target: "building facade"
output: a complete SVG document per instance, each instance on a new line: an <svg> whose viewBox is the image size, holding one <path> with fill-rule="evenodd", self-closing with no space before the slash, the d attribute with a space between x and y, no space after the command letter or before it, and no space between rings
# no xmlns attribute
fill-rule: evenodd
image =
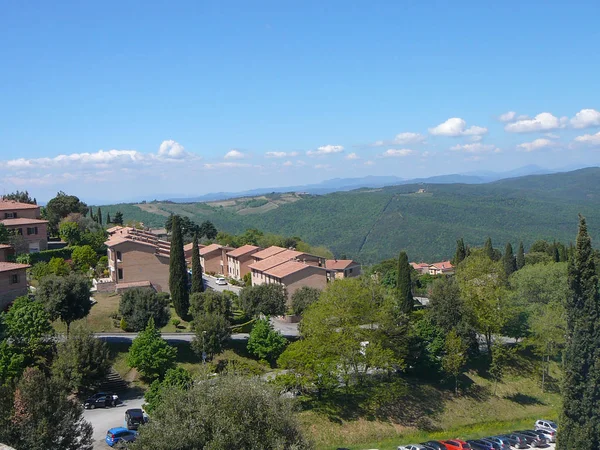
<svg viewBox="0 0 600 450"><path fill-rule="evenodd" d="M361 272L361 266L358 262L351 260L326 260L325 266L329 274L330 279L340 279L360 276Z"/></svg>
<svg viewBox="0 0 600 450"><path fill-rule="evenodd" d="M30 267L30 265L7 262L7 258L13 251L11 246L2 244L0 247L0 312L5 310L17 297L27 295L28 291L28 287L26 270Z"/></svg>
<svg viewBox="0 0 600 450"><path fill-rule="evenodd" d="M204 273L219 275L228 275L227 253L233 249L232 247L224 246L217 244L211 244L206 246L199 251L200 255L200 260Z"/></svg>
<svg viewBox="0 0 600 450"><path fill-rule="evenodd" d="M227 252L228 277L238 280L242 280L246 274L250 273L250 269L249 266L256 260L251 256L261 250L259 247L251 245L246 245Z"/></svg>
<svg viewBox="0 0 600 450"><path fill-rule="evenodd" d="M48 241L47 230L48 221L41 219L40 206L12 201L1 200L0 203L0 222L9 230L19 237L15 239L16 252L21 253L32 253L46 250Z"/></svg>

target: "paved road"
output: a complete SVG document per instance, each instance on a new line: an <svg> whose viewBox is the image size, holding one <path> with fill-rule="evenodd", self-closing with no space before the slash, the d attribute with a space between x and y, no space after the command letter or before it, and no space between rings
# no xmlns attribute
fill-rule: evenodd
<svg viewBox="0 0 600 450"><path fill-rule="evenodd" d="M220 285L216 284L216 277L209 276L204 274L203 279L206 287L208 287L213 290L220 292L227 290L234 292L238 295L241 290L241 287L230 285L229 283L225 285Z"/></svg>
<svg viewBox="0 0 600 450"><path fill-rule="evenodd" d="M136 398L134 399L124 400L124 403L116 407L110 408L103 408L91 410L84 410L84 419L91 423L93 428L94 450L99 449L109 449L110 447L106 444L104 440L108 429L124 425L124 417L126 409L135 408L140 408L144 402L143 398Z"/></svg>

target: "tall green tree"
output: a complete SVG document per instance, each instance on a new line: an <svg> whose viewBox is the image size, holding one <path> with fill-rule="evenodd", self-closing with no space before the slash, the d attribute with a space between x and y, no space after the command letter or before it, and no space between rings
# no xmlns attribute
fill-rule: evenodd
<svg viewBox="0 0 600 450"><path fill-rule="evenodd" d="M304 286L294 292L292 296L292 307L294 314L298 315L302 315L305 310L312 304L318 301L319 297L321 293L321 290L307 286Z"/></svg>
<svg viewBox="0 0 600 450"><path fill-rule="evenodd" d="M90 299L90 285L89 281L85 276L73 273L63 277L59 277L53 275L43 278L40 282L36 292L36 300L40 301L54 320L59 319L66 324L68 337L71 323L77 320L82 319L88 315L92 305Z"/></svg>
<svg viewBox="0 0 600 450"><path fill-rule="evenodd" d="M60 220L72 213L78 213L84 215L88 213L88 208L86 204L80 201L78 197L72 195L68 195L60 190L55 197L48 202L45 208L45 212L46 218L49 222L49 226L51 233L56 234L58 231L58 227Z"/></svg>
<svg viewBox="0 0 600 450"><path fill-rule="evenodd" d="M162 395L165 390L174 388L184 390L190 389L193 385L193 378L189 371L180 366L167 370L163 381L157 380L153 381L149 388L144 395L145 402L144 406L144 410L149 413L156 409L162 401Z"/></svg>
<svg viewBox="0 0 600 450"><path fill-rule="evenodd" d="M123 215L121 211L117 211L114 216L112 223L116 225L123 225Z"/></svg>
<svg viewBox="0 0 600 450"><path fill-rule="evenodd" d="M259 319L254 324L249 337L247 348L249 352L257 356L262 360L276 360L285 348L288 342L282 334L275 330L268 319Z"/></svg>
<svg viewBox="0 0 600 450"><path fill-rule="evenodd" d="M445 372L451 375L455 378L455 393L458 394L458 378L461 374L467 360L467 345L462 340L455 330L452 330L446 337L444 349L444 355L442 358L442 366Z"/></svg>
<svg viewBox="0 0 600 450"><path fill-rule="evenodd" d="M399 256L398 263L397 294L399 308L405 313L409 314L413 311L414 305L414 300L412 292L411 269L406 252L402 251Z"/></svg>
<svg viewBox="0 0 600 450"><path fill-rule="evenodd" d="M202 272L202 267L200 262L200 258L198 242L198 233L194 234L192 249L192 278L191 293L200 293L204 291L204 286Z"/></svg>
<svg viewBox="0 0 600 450"><path fill-rule="evenodd" d="M125 291L122 295L119 304L119 313L125 321L128 330L135 331L141 331L145 329L150 319L154 320L155 326L162 328L168 323L171 315L170 312L168 299L158 295L154 290L146 288L136 288Z"/></svg>
<svg viewBox="0 0 600 450"><path fill-rule="evenodd" d="M519 246L516 257L516 266L517 270L518 270L522 269L525 265L525 257L523 244L522 240L519 245Z"/></svg>
<svg viewBox="0 0 600 450"><path fill-rule="evenodd" d="M111 220L110 213L107 213L107 217L106 222L107 226L109 224L111 224Z"/></svg>
<svg viewBox="0 0 600 450"><path fill-rule="evenodd" d="M97 217L97 221L99 225L103 225L103 221L101 209L102 208L98 207L96 217Z"/></svg>
<svg viewBox="0 0 600 450"><path fill-rule="evenodd" d="M210 290L205 292L192 294L190 301L190 313L193 318L192 325L196 335L192 342L192 347L199 356L205 355L209 359L223 350L224 344L231 334L231 319L232 315L230 301L229 297L223 293Z"/></svg>
<svg viewBox="0 0 600 450"><path fill-rule="evenodd" d="M517 270L516 259L514 255L512 246L510 243L506 243L505 252L502 258L503 265L507 276L508 277Z"/></svg>
<svg viewBox="0 0 600 450"><path fill-rule="evenodd" d="M171 296L176 312L182 319L187 320L189 317L189 298L187 269L185 260L184 247L181 227L179 221L179 216L174 215L172 224L171 235L169 278L169 287Z"/></svg>
<svg viewBox="0 0 600 450"><path fill-rule="evenodd" d="M488 237L485 242L483 250L485 255L492 260L494 260L494 256L495 256L492 242L491 237Z"/></svg>
<svg viewBox="0 0 600 450"><path fill-rule="evenodd" d="M145 330L139 333L137 337L133 340L128 356L127 361L130 367L134 367L145 377L152 380L157 379L162 379L166 372L175 366L175 361L177 353L177 348L171 346L161 337L161 333L156 329L153 319L150 319Z"/></svg>
<svg viewBox="0 0 600 450"><path fill-rule="evenodd" d="M598 424L600 413L598 406L600 402L600 392L597 387L600 383L600 367L598 363L598 356L600 352L600 298L598 288L598 279L592 246L585 218L580 215L578 232L574 257L570 259L568 270L569 292L566 303L567 335L564 361L563 408L561 416L561 432L558 437L558 450L574 449L589 450L600 448L600 428Z"/></svg>
<svg viewBox="0 0 600 450"><path fill-rule="evenodd" d="M465 245L463 238L459 238L461 239L457 240L457 245L455 255L453 261L453 265L457 265L465 259L467 255L467 253Z"/></svg>
<svg viewBox="0 0 600 450"><path fill-rule="evenodd" d="M33 204L37 204L35 199L31 198L27 190L23 191L16 190L15 192L2 195L2 199L6 201L15 201L21 203Z"/></svg>
<svg viewBox="0 0 600 450"><path fill-rule="evenodd" d="M239 302L241 307L248 315L255 316L260 314L269 315L281 315L285 313L287 294L285 287L282 285L273 283L271 284L265 284L254 286L248 286L243 288L240 293Z"/></svg>

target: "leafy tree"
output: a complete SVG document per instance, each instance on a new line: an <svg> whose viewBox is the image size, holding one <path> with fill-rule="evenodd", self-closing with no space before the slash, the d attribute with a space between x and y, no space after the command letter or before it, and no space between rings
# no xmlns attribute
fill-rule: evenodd
<svg viewBox="0 0 600 450"><path fill-rule="evenodd" d="M87 316L92 306L90 299L90 287L88 279L84 276L73 273L63 277L53 276L46 277L41 280L36 291L36 299L42 303L50 315L53 320L59 319L66 324L68 337L70 329L70 324L74 321L81 319Z"/></svg>
<svg viewBox="0 0 600 450"><path fill-rule="evenodd" d="M194 234L193 244L192 249L192 280L191 293L204 292L204 285L202 273L202 267L200 261L199 249L198 244L198 235Z"/></svg>
<svg viewBox="0 0 600 450"><path fill-rule="evenodd" d="M105 342L95 338L92 332L82 326L77 326L67 340L58 343L56 356L52 366L52 375L71 390L78 391L84 388L88 389L98 384L105 376L109 372L110 364L108 349Z"/></svg>
<svg viewBox="0 0 600 450"><path fill-rule="evenodd" d="M56 233L58 230L58 225L61 219L72 213L79 213L84 215L87 214L88 208L86 204L80 201L78 197L66 194L60 190L56 196L47 203L45 210L46 217L49 222L49 228L52 233Z"/></svg>
<svg viewBox="0 0 600 450"><path fill-rule="evenodd" d="M502 258L503 265L507 276L508 277L517 270L516 261L515 257L513 253L512 245L509 243L506 244L505 252Z"/></svg>
<svg viewBox="0 0 600 450"><path fill-rule="evenodd" d="M173 388L164 390L160 403L153 412L152 420L141 429L137 440L131 447L132 449L157 450L167 449L178 450L197 448L216 449L286 449L305 450L312 449L313 445L304 437L289 400L282 398L275 388L257 379L229 375L214 379L210 382L197 383L188 390Z"/></svg>
<svg viewBox="0 0 600 450"><path fill-rule="evenodd" d="M110 213L107 213L107 217L106 222L107 225L112 223L111 220Z"/></svg>
<svg viewBox="0 0 600 450"><path fill-rule="evenodd" d="M169 270L169 288L175 309L178 315L183 319L187 319L190 305L189 300L188 283L187 270L183 246L182 233L179 223L179 217L175 215L173 217L171 240Z"/></svg>
<svg viewBox="0 0 600 450"><path fill-rule="evenodd" d="M50 321L50 317L41 303L29 299L27 296L16 298L7 313L3 314L4 334L17 349L25 356L25 360L27 364L35 363L35 358L45 353L49 349L48 337L52 336L54 332Z"/></svg>
<svg viewBox="0 0 600 450"><path fill-rule="evenodd" d="M250 271L243 276L244 287L245 286L251 286L252 284L251 275Z"/></svg>
<svg viewBox="0 0 600 450"><path fill-rule="evenodd" d="M71 268L67 262L62 258L56 257L52 257L48 264L48 269L49 273L58 276L66 276L71 272Z"/></svg>
<svg viewBox="0 0 600 450"><path fill-rule="evenodd" d="M98 224L101 225L103 225L102 214L101 209L99 206L97 210L97 216L96 214Z"/></svg>
<svg viewBox="0 0 600 450"><path fill-rule="evenodd" d="M247 347L248 351L263 360L275 360L283 351L287 344L287 340L280 333L275 330L268 319L259 319L254 323L248 342Z"/></svg>
<svg viewBox="0 0 600 450"><path fill-rule="evenodd" d="M292 293L292 307L294 314L298 315L302 315L305 310L312 304L316 302L319 298L321 291L320 289L304 286Z"/></svg>
<svg viewBox="0 0 600 450"><path fill-rule="evenodd" d="M217 230L213 223L209 221L204 221L200 226L199 233L197 233L201 236L205 236L207 239L212 240L216 238L217 234Z"/></svg>
<svg viewBox="0 0 600 450"><path fill-rule="evenodd" d="M600 448L600 430L597 425L598 418L596 406L600 400L600 392L597 388L600 377L600 368L598 364L598 349L600 345L600 327L598 320L600 313L600 296L598 290L598 277L594 260L592 246L585 218L580 215L575 254L569 261L568 272L569 293L566 304L567 334L564 360L563 407L561 418L561 433L558 437L558 448L562 450L571 449L590 449Z"/></svg>
<svg viewBox="0 0 600 450"><path fill-rule="evenodd" d="M523 243L522 240L519 245L518 251L516 257L516 264L517 270L518 270L522 269L525 265L525 259Z"/></svg>
<svg viewBox="0 0 600 450"><path fill-rule="evenodd" d="M92 247L88 245L74 247L71 258L75 267L82 271L86 271L95 266L97 262L98 258L96 253Z"/></svg>
<svg viewBox="0 0 600 450"><path fill-rule="evenodd" d="M223 293L212 291L205 291L207 292L192 294L191 301L190 313L193 318L192 325L196 335L192 342L192 347L197 354L201 356L205 353L208 358L211 358L222 351L224 344L231 334L231 329L230 325L231 317L231 310L229 298Z"/></svg>
<svg viewBox="0 0 600 450"><path fill-rule="evenodd" d="M397 292L398 300L398 304L403 312L409 314L413 311L414 305L414 299L412 294L411 269L406 252L401 252L399 257L398 264Z"/></svg>
<svg viewBox="0 0 600 450"><path fill-rule="evenodd" d="M457 265L465 259L467 255L466 253L466 249L463 238L459 238L461 239L457 240L457 245L455 255L453 261L453 265L455 266Z"/></svg>
<svg viewBox="0 0 600 450"><path fill-rule="evenodd" d="M152 319L156 327L161 328L168 324L170 317L169 300L159 296L152 289L144 288L127 289L122 295L119 305L119 314L124 318L129 329L133 331L140 331L146 328L150 319Z"/></svg>
<svg viewBox="0 0 600 450"><path fill-rule="evenodd" d="M123 215L121 211L117 211L115 214L113 219L112 222L115 225L123 225Z"/></svg>
<svg viewBox="0 0 600 450"><path fill-rule="evenodd" d="M504 378L505 370L507 366L511 359L511 351L506 347L500 343L496 343L492 346L491 355L491 362L489 370L490 374L494 380L494 395L496 395L497 389L497 383Z"/></svg>
<svg viewBox="0 0 600 450"><path fill-rule="evenodd" d="M456 275L462 297L468 309L473 314L473 324L478 333L485 337L487 348L491 353L492 339L493 335L499 333L505 323L507 314L505 301L506 289L506 276L502 264L489 258L488 253L475 253L470 256L457 268Z"/></svg>
<svg viewBox="0 0 600 450"><path fill-rule="evenodd" d="M150 379L162 378L169 369L174 367L177 353L177 349L171 346L162 338L160 333L156 328L153 319L150 319L145 330L141 331L133 341L128 354L127 361L130 367L136 368L145 378Z"/></svg>
<svg viewBox="0 0 600 450"><path fill-rule="evenodd" d="M554 262L553 258L549 255L543 252L530 252L525 255L525 265L532 265L544 263L549 263Z"/></svg>
<svg viewBox="0 0 600 450"><path fill-rule="evenodd" d="M0 428L0 441L20 449L69 450L89 450L93 449L92 426L83 419L83 409L81 405L69 397L59 381L47 378L38 368L28 368L18 384L14 393L10 414L10 426Z"/></svg>
<svg viewBox="0 0 600 450"><path fill-rule="evenodd" d="M9 241L9 236L10 238L9 232L5 225L4 224L0 223L0 244L7 244Z"/></svg>
<svg viewBox="0 0 600 450"><path fill-rule="evenodd" d="M458 378L461 374L467 359L467 345L462 340L455 330L452 330L446 337L445 345L444 347L445 353L442 359L442 366L445 372L451 375L455 378L455 393L458 394Z"/></svg>
<svg viewBox="0 0 600 450"><path fill-rule="evenodd" d="M25 356L21 353L17 347L9 344L7 340L0 340L0 386L5 386L20 378L25 366Z"/></svg>
<svg viewBox="0 0 600 450"><path fill-rule="evenodd" d="M230 320L232 316L231 307L231 301L229 295L225 292L221 292L210 290L204 291L206 292L192 294L190 301L191 305L189 311L191 316L195 319L204 314L219 314Z"/></svg>
<svg viewBox="0 0 600 450"><path fill-rule="evenodd" d="M74 222L62 222L59 227L59 232L60 238L64 241L69 245L76 245L80 243L81 239L81 231L78 224Z"/></svg>
<svg viewBox="0 0 600 450"><path fill-rule="evenodd" d="M3 195L2 198L5 201L15 201L21 203L33 204L37 204L36 200L31 198L27 190L23 191L16 190L15 192Z"/></svg>
<svg viewBox="0 0 600 450"><path fill-rule="evenodd" d="M248 315L257 316L260 314L267 315L281 315L285 313L287 296L286 290L284 286L279 284L264 284L260 285L245 287L240 291L240 306Z"/></svg>
<svg viewBox="0 0 600 450"><path fill-rule="evenodd" d="M158 407L162 400L162 394L166 389L175 388L183 390L187 390L191 388L193 384L193 378L189 371L188 371L182 367L175 367L167 371L163 380L154 380L144 395L145 402L144 409L146 412L151 413Z"/></svg>

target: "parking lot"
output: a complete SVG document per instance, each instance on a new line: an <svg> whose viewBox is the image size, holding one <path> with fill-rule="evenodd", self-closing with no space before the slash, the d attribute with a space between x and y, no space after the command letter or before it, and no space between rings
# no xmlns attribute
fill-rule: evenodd
<svg viewBox="0 0 600 450"><path fill-rule="evenodd" d="M123 426L124 422L125 410L132 408L140 408L144 402L143 398L124 400L123 403L116 407L93 409L95 410L84 410L84 418L93 425L94 450L101 449L105 450L110 448L105 442L105 437L108 429L115 427Z"/></svg>

